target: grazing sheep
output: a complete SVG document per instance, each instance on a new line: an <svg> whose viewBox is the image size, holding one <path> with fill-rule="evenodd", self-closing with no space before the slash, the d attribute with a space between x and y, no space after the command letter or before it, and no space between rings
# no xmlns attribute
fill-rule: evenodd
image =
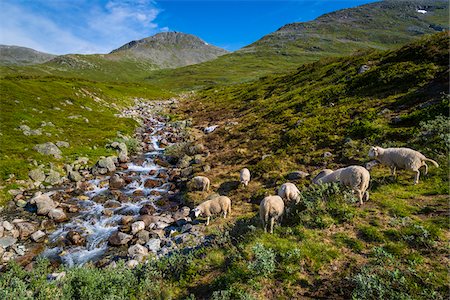
<svg viewBox="0 0 450 300"><path fill-rule="evenodd" d="M267 196L261 201L260 206L260 216L265 233L267 230L267 226L270 220L270 233L273 233L273 229L275 221L281 221L284 213L284 202L280 196Z"/></svg>
<svg viewBox="0 0 450 300"><path fill-rule="evenodd" d="M423 166L425 167L425 176L428 172L428 166L425 161L429 161L437 167L440 165L435 161L431 159L427 158L419 152L409 148L391 148L371 147L369 151L369 157L374 159L381 164L385 165L389 167L392 175L396 176L396 169L398 168L412 171L416 173L415 176L414 184L417 184L419 181L420 173L419 169Z"/></svg>
<svg viewBox="0 0 450 300"><path fill-rule="evenodd" d="M279 196L284 200L286 200L286 204L291 203L291 202L298 203L300 199L300 192L296 186L294 185L296 184L291 183L287 182L289 183L284 183L278 190L278 196Z"/></svg>
<svg viewBox="0 0 450 300"><path fill-rule="evenodd" d="M324 169L316 175L312 180L312 183L317 184L319 179L334 172L333 170L329 169Z"/></svg>
<svg viewBox="0 0 450 300"><path fill-rule="evenodd" d="M208 191L210 186L210 181L207 177L203 176L196 176L191 180L189 184L189 188L192 190L195 190Z"/></svg>
<svg viewBox="0 0 450 300"><path fill-rule="evenodd" d="M206 225L209 225L210 217L216 214L223 213L224 218L226 218L227 214L231 214L231 201L228 197L224 196L219 196L209 200L205 201L193 209L194 215L195 217L202 216L206 216L207 220Z"/></svg>
<svg viewBox="0 0 450 300"><path fill-rule="evenodd" d="M248 186L250 180L251 174L250 176L250 172L247 168L243 168L240 172L240 181L244 186Z"/></svg>
<svg viewBox="0 0 450 300"><path fill-rule="evenodd" d="M317 183L321 184L322 183L339 182L344 185L349 187L356 193L361 205L363 204L363 200L368 202L369 198L369 194L367 190L369 185L370 179L370 174L368 170L361 166L350 166L348 167L339 169L329 174L318 179Z"/></svg>

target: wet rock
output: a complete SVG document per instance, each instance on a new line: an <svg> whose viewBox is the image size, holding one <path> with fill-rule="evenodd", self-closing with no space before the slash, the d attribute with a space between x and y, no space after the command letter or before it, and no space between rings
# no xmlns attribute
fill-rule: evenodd
<svg viewBox="0 0 450 300"><path fill-rule="evenodd" d="M37 214L40 215L46 215L52 210L56 208L56 204L55 203L47 194L43 194L39 192L35 194L35 195L30 201L31 204L36 204L37 208Z"/></svg>
<svg viewBox="0 0 450 300"><path fill-rule="evenodd" d="M161 249L161 240L159 239L150 239L145 245L151 252L156 253Z"/></svg>
<svg viewBox="0 0 450 300"><path fill-rule="evenodd" d="M149 179L145 181L144 186L147 188L153 188L158 187L162 185L162 181L157 179Z"/></svg>
<svg viewBox="0 0 450 300"><path fill-rule="evenodd" d="M120 222L121 225L125 225L131 223L134 219L134 217L132 216L123 216Z"/></svg>
<svg viewBox="0 0 450 300"><path fill-rule="evenodd" d="M49 211L48 216L50 218L56 222L63 222L67 220L68 219L67 216L62 209L53 209Z"/></svg>
<svg viewBox="0 0 450 300"><path fill-rule="evenodd" d="M20 236L19 236L21 240L25 240L37 230L37 228L34 224L27 222L20 222L22 223L17 223L16 225L20 233Z"/></svg>
<svg viewBox="0 0 450 300"><path fill-rule="evenodd" d="M302 171L293 171L287 175L287 179L290 180L296 180L303 179L309 176L310 176L310 174Z"/></svg>
<svg viewBox="0 0 450 300"><path fill-rule="evenodd" d="M28 175L30 178L31 179L36 182L43 182L45 179L45 174L42 169L38 168L36 169L34 169L29 172Z"/></svg>
<svg viewBox="0 0 450 300"><path fill-rule="evenodd" d="M116 246L124 245L128 243L133 237L133 236L119 231L114 233L109 237L109 239L108 240L111 245Z"/></svg>
<svg viewBox="0 0 450 300"><path fill-rule="evenodd" d="M61 151L54 143L48 142L47 143L35 145L33 148L33 149L42 154L47 155L51 155L58 159L61 158L62 151L61 153Z"/></svg>
<svg viewBox="0 0 450 300"><path fill-rule="evenodd" d="M144 196L145 196L145 194L143 190L136 190L133 192L133 196L139 197Z"/></svg>
<svg viewBox="0 0 450 300"><path fill-rule="evenodd" d="M62 183L61 175L57 172L53 170L50 170L46 178L45 177L45 182L50 184L53 185L57 185Z"/></svg>
<svg viewBox="0 0 450 300"><path fill-rule="evenodd" d="M149 253L147 248L139 244L137 244L130 246L127 252L130 258L135 259L142 262L146 256L148 256Z"/></svg>
<svg viewBox="0 0 450 300"><path fill-rule="evenodd" d="M124 187L126 183L125 184L125 180L121 178L118 174L114 174L110 179L109 181L109 185L110 189L120 189Z"/></svg>
<svg viewBox="0 0 450 300"><path fill-rule="evenodd" d="M144 204L139 211L139 214L142 215L151 215L155 213L156 211L155 207L151 204Z"/></svg>
<svg viewBox="0 0 450 300"><path fill-rule="evenodd" d="M8 236L0 238L0 247L7 248L13 245L17 242L17 238L11 237L12 236Z"/></svg>
<svg viewBox="0 0 450 300"><path fill-rule="evenodd" d="M159 219L155 216L149 215L142 215L138 217L138 220L143 221L145 223L146 227L153 223L157 222L158 220Z"/></svg>
<svg viewBox="0 0 450 300"><path fill-rule="evenodd" d="M31 235L31 239L35 242L39 242L43 241L46 235L43 231L39 230L35 232Z"/></svg>
<svg viewBox="0 0 450 300"><path fill-rule="evenodd" d="M102 214L107 217L109 217L113 216L114 212L112 209L103 209Z"/></svg>
<svg viewBox="0 0 450 300"><path fill-rule="evenodd" d="M140 221L136 221L138 222L134 222L131 226L131 230L132 234L135 234L142 230L144 230L146 226L145 223L146 222Z"/></svg>

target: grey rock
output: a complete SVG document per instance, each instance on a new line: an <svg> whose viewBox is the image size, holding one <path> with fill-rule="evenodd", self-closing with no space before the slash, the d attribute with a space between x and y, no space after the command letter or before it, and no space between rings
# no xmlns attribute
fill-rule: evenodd
<svg viewBox="0 0 450 300"><path fill-rule="evenodd" d="M181 231L183 233L191 231L191 230L193 227L193 225L191 224L186 224L182 226Z"/></svg>
<svg viewBox="0 0 450 300"><path fill-rule="evenodd" d="M115 246L124 245L128 243L133 237L132 235L126 234L119 231L114 233L109 237L109 239L108 240L111 245Z"/></svg>
<svg viewBox="0 0 450 300"><path fill-rule="evenodd" d="M61 175L56 171L52 170L51 169L46 178L45 177L45 182L50 183L52 185L57 185L62 183Z"/></svg>
<svg viewBox="0 0 450 300"><path fill-rule="evenodd" d="M37 230L37 226L34 225L34 224L27 222L19 222L21 223L17 223L16 225L19 231L20 235L20 239L22 240L26 239Z"/></svg>
<svg viewBox="0 0 450 300"><path fill-rule="evenodd" d="M67 220L67 216L66 215L62 209L53 209L49 211L48 216L50 218L56 222L62 222Z"/></svg>
<svg viewBox="0 0 450 300"><path fill-rule="evenodd" d="M30 200L31 205L32 204L36 204L37 208L37 214L40 215L47 215L51 210L56 208L56 204L55 203L47 194L43 194L39 192L35 194L35 197Z"/></svg>
<svg viewBox="0 0 450 300"><path fill-rule="evenodd" d="M309 176L310 174L306 172L300 171L295 171L293 172L292 172L287 175L287 179L290 180L294 180L303 179Z"/></svg>
<svg viewBox="0 0 450 300"><path fill-rule="evenodd" d="M135 245L130 246L127 252L128 252L128 254L131 258L136 259L139 261L141 261L143 257L149 256L148 255L148 249L145 247L139 244L135 244Z"/></svg>
<svg viewBox="0 0 450 300"><path fill-rule="evenodd" d="M62 148L69 148L70 144L68 142L62 141L57 141L56 144L57 147Z"/></svg>
<svg viewBox="0 0 450 300"><path fill-rule="evenodd" d="M35 169L34 169L29 172L28 175L33 181L38 182L43 182L45 179L45 173L39 168Z"/></svg>
<svg viewBox="0 0 450 300"><path fill-rule="evenodd" d="M62 151L61 153L61 151L54 143L48 142L47 143L35 145L33 148L33 149L42 154L47 155L52 155L56 158L61 158Z"/></svg>
<svg viewBox="0 0 450 300"><path fill-rule="evenodd" d="M9 236L4 237L0 238L0 246L6 249L7 248L13 245L17 242L17 239L13 237Z"/></svg>
<svg viewBox="0 0 450 300"><path fill-rule="evenodd" d="M109 185L110 189L119 189L123 188L126 184L124 179L117 174L112 175L109 180Z"/></svg>
<svg viewBox="0 0 450 300"><path fill-rule="evenodd" d="M155 239L151 239L146 243L146 247L151 251L154 253L157 253L161 248L161 240L156 238Z"/></svg>
<svg viewBox="0 0 450 300"><path fill-rule="evenodd" d="M74 182L78 182L82 180L83 178L78 171L69 171L68 174L69 181L70 180Z"/></svg>
<svg viewBox="0 0 450 300"><path fill-rule="evenodd" d="M370 70L370 66L364 64L363 66L362 64L358 70L358 74L361 74L369 70Z"/></svg>
<svg viewBox="0 0 450 300"><path fill-rule="evenodd" d="M14 229L14 227L11 223L7 221L3 221L2 226L5 230L10 231Z"/></svg>
<svg viewBox="0 0 450 300"><path fill-rule="evenodd" d="M43 231L39 230L35 232L31 235L31 239L35 242L40 242L44 239L46 235Z"/></svg>

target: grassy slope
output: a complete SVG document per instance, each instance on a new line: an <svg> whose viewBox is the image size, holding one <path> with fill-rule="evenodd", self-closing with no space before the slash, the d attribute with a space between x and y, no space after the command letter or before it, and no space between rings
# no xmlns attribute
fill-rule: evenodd
<svg viewBox="0 0 450 300"><path fill-rule="evenodd" d="M136 123L130 119L118 118L114 116L122 107L131 105L133 97L138 97L152 99L169 97L170 93L145 85L125 83L100 83L91 81L68 78L50 77L8 77L1 79L1 112L0 116L1 142L0 156L1 164L0 182L4 185L10 174L14 174L17 180L26 179L29 169L34 168L30 161L35 160L40 164L54 163L58 169L65 163L71 162L78 156L88 156L93 164L96 158L111 152L104 147L108 140L117 138L117 131L129 136L133 133ZM64 158L58 161L49 156L41 155L32 149L35 144L58 141L68 141L71 148L62 148ZM21 125L26 125L33 129L42 128L43 135L37 135L26 136L17 128ZM41 127L42 121L54 123L55 127ZM13 181L9 181L6 189L16 186ZM97 97L102 100L98 103L93 97ZM2 202L8 198L3 193ZM79 116L72 120L69 116ZM72 104L65 102L69 100ZM85 118L90 122L86 123Z"/></svg>

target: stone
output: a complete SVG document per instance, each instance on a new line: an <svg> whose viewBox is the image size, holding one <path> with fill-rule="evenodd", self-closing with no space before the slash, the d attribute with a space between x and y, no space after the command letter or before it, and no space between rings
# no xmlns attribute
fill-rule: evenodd
<svg viewBox="0 0 450 300"><path fill-rule="evenodd" d="M68 142L62 141L57 141L56 144L57 147L62 148L69 148L70 144Z"/></svg>
<svg viewBox="0 0 450 300"><path fill-rule="evenodd" d="M4 227L2 226L0 226L0 238L3 237L4 233Z"/></svg>
<svg viewBox="0 0 450 300"><path fill-rule="evenodd" d="M67 177L68 175L69 180L73 181L74 182L78 182L82 180L83 178L79 172L77 171L75 171L71 170L70 172L69 170Z"/></svg>
<svg viewBox="0 0 450 300"><path fill-rule="evenodd" d="M137 243L140 244L146 244L150 239L150 232L146 230L140 230L136 235L137 239L138 237Z"/></svg>
<svg viewBox="0 0 450 300"><path fill-rule="evenodd" d="M77 198L80 200L84 201L89 200L89 197L85 195L79 195Z"/></svg>
<svg viewBox="0 0 450 300"><path fill-rule="evenodd" d="M108 240L111 245L115 246L124 245L128 243L133 237L133 236L119 231L114 233L109 237L109 239Z"/></svg>
<svg viewBox="0 0 450 300"><path fill-rule="evenodd" d="M26 255L25 254L25 250L26 250L24 245L13 245L11 248L15 251L17 255L22 256Z"/></svg>
<svg viewBox="0 0 450 300"><path fill-rule="evenodd" d="M159 229L163 229L169 226L169 224L165 222L159 221L154 224L156 224L156 228Z"/></svg>
<svg viewBox="0 0 450 300"><path fill-rule="evenodd" d="M47 155L51 155L58 159L61 158L62 151L61 153L61 151L54 143L48 142L47 143L35 145L33 148L33 149L42 154Z"/></svg>
<svg viewBox="0 0 450 300"><path fill-rule="evenodd" d="M134 260L130 260L125 263L126 267L130 268L130 269L134 268L139 265L139 262L138 261L133 259Z"/></svg>
<svg viewBox="0 0 450 300"><path fill-rule="evenodd" d="M25 200L21 199L20 199L16 201L16 206L19 207L23 208L24 207L28 204L27 203Z"/></svg>
<svg viewBox="0 0 450 300"><path fill-rule="evenodd" d="M85 243L86 242L84 237L78 232L73 230L72 230L68 232L66 236L67 241L72 245L79 246L83 246Z"/></svg>
<svg viewBox="0 0 450 300"><path fill-rule="evenodd" d="M145 181L144 186L144 187L149 188L153 188L158 187L162 185L162 181L158 179L149 179Z"/></svg>
<svg viewBox="0 0 450 300"><path fill-rule="evenodd" d="M364 64L363 66L362 64L358 70L358 74L361 74L369 70L370 70L370 66Z"/></svg>
<svg viewBox="0 0 450 300"><path fill-rule="evenodd" d="M47 276L47 280L50 281L59 281L65 277L66 276L66 272L64 271L62 272L58 272L60 273L55 272L48 275Z"/></svg>
<svg viewBox="0 0 450 300"><path fill-rule="evenodd" d="M2 261L4 262L8 262L14 258L14 254L11 252L4 252L4 254L2 256Z"/></svg>
<svg viewBox="0 0 450 300"><path fill-rule="evenodd" d="M137 259L138 261L142 261L143 258L147 256L148 256L148 249L145 247L139 244L136 244L129 247L128 251L128 255L133 259Z"/></svg>
<svg viewBox="0 0 450 300"><path fill-rule="evenodd" d="M35 232L31 235L31 239L35 242L40 242L44 239L46 235L43 231L39 230Z"/></svg>
<svg viewBox="0 0 450 300"><path fill-rule="evenodd" d="M325 152L323 155L324 158L327 158L332 156L332 153L330 152Z"/></svg>
<svg viewBox="0 0 450 300"><path fill-rule="evenodd" d="M156 211L155 207L151 204L144 204L139 211L139 214L142 215L150 215L155 213Z"/></svg>
<svg viewBox="0 0 450 300"><path fill-rule="evenodd" d="M11 237L12 236L8 236L0 238L0 246L6 249L7 248L13 245L17 242L17 238Z"/></svg>
<svg viewBox="0 0 450 300"><path fill-rule="evenodd" d="M191 230L193 227L193 225L191 224L186 224L182 226L181 231L183 233L191 231Z"/></svg>
<svg viewBox="0 0 450 300"><path fill-rule="evenodd" d="M56 208L56 204L55 203L47 194L43 194L39 192L35 194L35 195L30 201L31 204L36 204L37 208L37 214L40 215L46 215L52 210Z"/></svg>
<svg viewBox="0 0 450 300"><path fill-rule="evenodd" d="M63 222L67 220L68 219L66 215L62 209L53 209L49 211L48 216L48 217L56 222Z"/></svg>
<svg viewBox="0 0 450 300"><path fill-rule="evenodd" d="M30 236L37 230L37 228L34 224L27 222L20 222L22 223L17 223L16 225L20 233L20 239L23 240L27 239Z"/></svg>
<svg viewBox="0 0 450 300"><path fill-rule="evenodd" d="M57 172L53 170L50 170L50 171L45 179L46 184L47 183L50 183L52 185L57 185L62 183L61 175Z"/></svg>
<svg viewBox="0 0 450 300"><path fill-rule="evenodd" d="M29 172L28 175L33 181L38 182L43 182L45 179L45 173L39 168L35 169L34 169Z"/></svg>
<svg viewBox="0 0 450 300"><path fill-rule="evenodd" d="M310 174L302 171L293 171L287 175L287 179L290 180L296 180L303 179L309 176L310 176Z"/></svg>
<svg viewBox="0 0 450 300"><path fill-rule="evenodd" d="M124 187L126 183L124 182L126 181L117 174L115 174L111 176L109 180L109 185L110 189L120 189Z"/></svg>
<svg viewBox="0 0 450 300"><path fill-rule="evenodd" d="M98 162L97 161L96 167L98 167L93 169L93 173L96 173L96 171L100 174L105 174L109 172L114 172L116 169L114 158L110 156L110 157L101 158Z"/></svg>
<svg viewBox="0 0 450 300"><path fill-rule="evenodd" d="M128 224L133 221L134 217L132 216L123 216L120 222L121 225L125 225Z"/></svg>
<svg viewBox="0 0 450 300"><path fill-rule="evenodd" d="M3 221L2 226L3 224L3 227L6 231L10 231L14 229L14 227L11 223L7 221Z"/></svg>
<svg viewBox="0 0 450 300"><path fill-rule="evenodd" d="M135 234L142 230L144 230L146 226L145 223L146 222L140 221L136 221L138 222L134 222L131 226L131 230L132 234Z"/></svg>
<svg viewBox="0 0 450 300"><path fill-rule="evenodd" d="M161 248L161 240L156 238L152 239L151 239L146 243L145 247L146 246L149 250L150 251L154 253L157 253Z"/></svg>
<svg viewBox="0 0 450 300"><path fill-rule="evenodd" d="M177 164L177 168L184 169L190 166L190 163L192 159L192 157L186 155L184 156L179 160Z"/></svg>

